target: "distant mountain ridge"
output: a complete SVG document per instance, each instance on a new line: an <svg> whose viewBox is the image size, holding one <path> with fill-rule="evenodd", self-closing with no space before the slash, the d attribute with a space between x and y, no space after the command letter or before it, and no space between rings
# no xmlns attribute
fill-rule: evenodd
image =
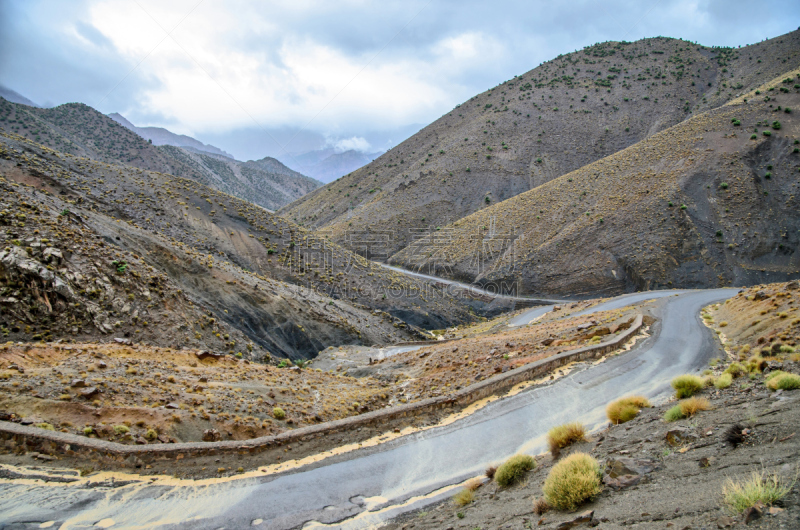
<svg viewBox="0 0 800 530"><path fill-rule="evenodd" d="M55 150L109 164L124 165L184 177L251 202L269 210L275 210L319 187L321 183L289 169L273 158L247 162L237 161L222 151L212 152L208 148L217 149L190 138L195 144L180 147L168 144L156 145L155 140L151 143L129 127L82 103L70 103L47 109L26 106L0 99L0 129L17 134ZM174 139L180 137L163 129Z"/></svg>
<svg viewBox="0 0 800 530"><path fill-rule="evenodd" d="M0 96L8 101L33 107L41 107L29 99L23 96L17 92L7 87L0 85Z"/></svg>
<svg viewBox="0 0 800 530"><path fill-rule="evenodd" d="M358 169L371 162L381 155L381 151L370 153L354 150L338 151L331 147L298 154L280 156L281 161L287 166L322 182L331 182Z"/></svg>
<svg viewBox="0 0 800 530"><path fill-rule="evenodd" d="M182 135L174 133L162 127L140 127L136 126L119 113L112 113L107 115L115 121L147 140L151 140L155 146L170 145L180 147L190 147L202 151L227 157L233 159L234 156L214 146L203 143L196 139L186 135Z"/></svg>

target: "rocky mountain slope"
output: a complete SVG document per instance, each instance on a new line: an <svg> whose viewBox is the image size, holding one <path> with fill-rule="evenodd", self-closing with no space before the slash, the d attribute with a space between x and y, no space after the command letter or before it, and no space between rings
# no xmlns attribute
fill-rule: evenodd
<svg viewBox="0 0 800 530"><path fill-rule="evenodd" d="M72 103L46 109L33 108L0 100L0 129L17 134L59 151L109 164L118 164L182 176L273 210L318 187L321 183L290 170L272 158L271 166L276 170L266 170L264 164L239 162L223 156L189 150L169 145L156 146L112 119L84 104Z"/></svg>
<svg viewBox="0 0 800 530"><path fill-rule="evenodd" d="M391 261L410 267L428 266L441 274L479 282L504 281L528 292L566 295L675 287L700 287L751 284L800 276L800 262L796 253L800 220L795 214L800 165L800 125L795 110L800 104L800 70L794 70L719 108L696 115L633 146L560 177L523 194L470 215L415 243L394 256Z"/></svg>
<svg viewBox="0 0 800 530"><path fill-rule="evenodd" d="M90 342L122 336L160 346L212 348L260 360L270 354L277 357L310 358L329 345L389 343L419 337L415 325L438 328L474 319L469 304L425 283L388 271L326 240L320 239L266 210L185 178L63 154L12 134L0 133L0 172L5 180L2 237L6 245L3 271L5 313L4 332L11 340L68 339Z"/></svg>
<svg viewBox="0 0 800 530"><path fill-rule="evenodd" d="M281 210L282 214L305 226L321 230L345 245L349 229L383 231L392 241L389 255L414 241L416 228L443 226L624 149L703 112L715 108L778 75L800 65L800 30L776 38L743 48L711 48L676 39L657 38L631 42L605 42L562 56L474 97L460 105L368 165L308 195Z"/></svg>

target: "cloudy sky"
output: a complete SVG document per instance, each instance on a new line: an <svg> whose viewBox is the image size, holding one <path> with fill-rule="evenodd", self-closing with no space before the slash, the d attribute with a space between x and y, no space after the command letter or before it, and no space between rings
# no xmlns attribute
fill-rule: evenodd
<svg viewBox="0 0 800 530"><path fill-rule="evenodd" d="M632 40L660 35L678 37L709 45L741 46L797 29L800 19L797 0L763 0L759 2L732 0L541 1L403 0L286 0L282 1L204 0L0 0L0 83L45 106L80 100L105 113L120 112L135 124L161 126L214 144L244 159L329 146L374 151L391 146L470 97L558 55L604 40Z"/></svg>

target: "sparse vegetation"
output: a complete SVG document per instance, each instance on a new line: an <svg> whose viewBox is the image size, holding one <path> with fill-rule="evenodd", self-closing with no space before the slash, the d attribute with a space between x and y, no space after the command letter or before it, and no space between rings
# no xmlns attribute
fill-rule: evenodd
<svg viewBox="0 0 800 530"><path fill-rule="evenodd" d="M741 513L758 503L762 503L767 506L771 506L785 497L793 488L795 481L786 483L777 475L767 475L763 473L755 472L748 479L737 481L729 478L724 485L722 491L725 504L732 513Z"/></svg>
<svg viewBox="0 0 800 530"><path fill-rule="evenodd" d="M680 399L690 397L700 391L705 386L703 379L695 375L686 374L674 378L671 382L671 386L675 389L677 398Z"/></svg>
<svg viewBox="0 0 800 530"><path fill-rule="evenodd" d="M558 455L561 449L575 442L584 440L586 433L585 427L580 422L574 422L563 424L550 429L547 434L547 438L550 451L553 455Z"/></svg>
<svg viewBox="0 0 800 530"><path fill-rule="evenodd" d="M606 411L608 419L614 424L624 423L631 420L639 413L642 408L648 408L651 406L649 401L643 396L630 396L621 398L610 403L607 407Z"/></svg>
<svg viewBox="0 0 800 530"><path fill-rule="evenodd" d="M535 467L536 463L532 456L526 455L516 455L511 457L498 467L494 475L495 482L502 487L508 487L514 484L523 478L526 473Z"/></svg>
<svg viewBox="0 0 800 530"><path fill-rule="evenodd" d="M548 475L543 486L543 490L547 504L557 509L568 510L573 510L586 501L599 494L602 489L600 480L601 474L599 463L591 456L585 453L575 453L555 464Z"/></svg>

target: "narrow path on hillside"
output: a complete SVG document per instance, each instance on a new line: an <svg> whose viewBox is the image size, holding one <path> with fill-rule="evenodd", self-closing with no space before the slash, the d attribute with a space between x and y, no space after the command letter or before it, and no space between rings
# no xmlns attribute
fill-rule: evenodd
<svg viewBox="0 0 800 530"><path fill-rule="evenodd" d="M518 452L536 453L545 449L544 435L550 427L568 421L581 421L591 427L602 425L606 403L628 393L642 393L652 398L666 394L673 376L703 368L709 359L720 354L717 341L698 318L701 307L734 296L735 288L703 291L689 291L662 299L656 309L659 319L650 336L628 352L596 365L586 365L555 381L494 402L475 413L449 425L412 434L373 448L360 450L282 475L196 484L189 481L149 484L144 480L121 486L88 487L7 479L0 481L0 520L2 524L56 522L52 527L85 528L105 519L113 520L114 528L162 527L187 529L250 528L286 529L320 526L315 521L349 529L366 528L449 493L440 489L482 472L485 467ZM634 293L600 304L590 311L598 311L645 298L655 298L658 293ZM422 499L402 505L417 495Z"/></svg>
<svg viewBox="0 0 800 530"><path fill-rule="evenodd" d="M416 272L378 262L376 264L393 271L417 278L437 283L448 285L472 292L476 294L489 296L502 299L522 301L530 303L541 304L553 304L568 303L575 300L562 300L500 294L496 291L485 289L474 285Z"/></svg>

